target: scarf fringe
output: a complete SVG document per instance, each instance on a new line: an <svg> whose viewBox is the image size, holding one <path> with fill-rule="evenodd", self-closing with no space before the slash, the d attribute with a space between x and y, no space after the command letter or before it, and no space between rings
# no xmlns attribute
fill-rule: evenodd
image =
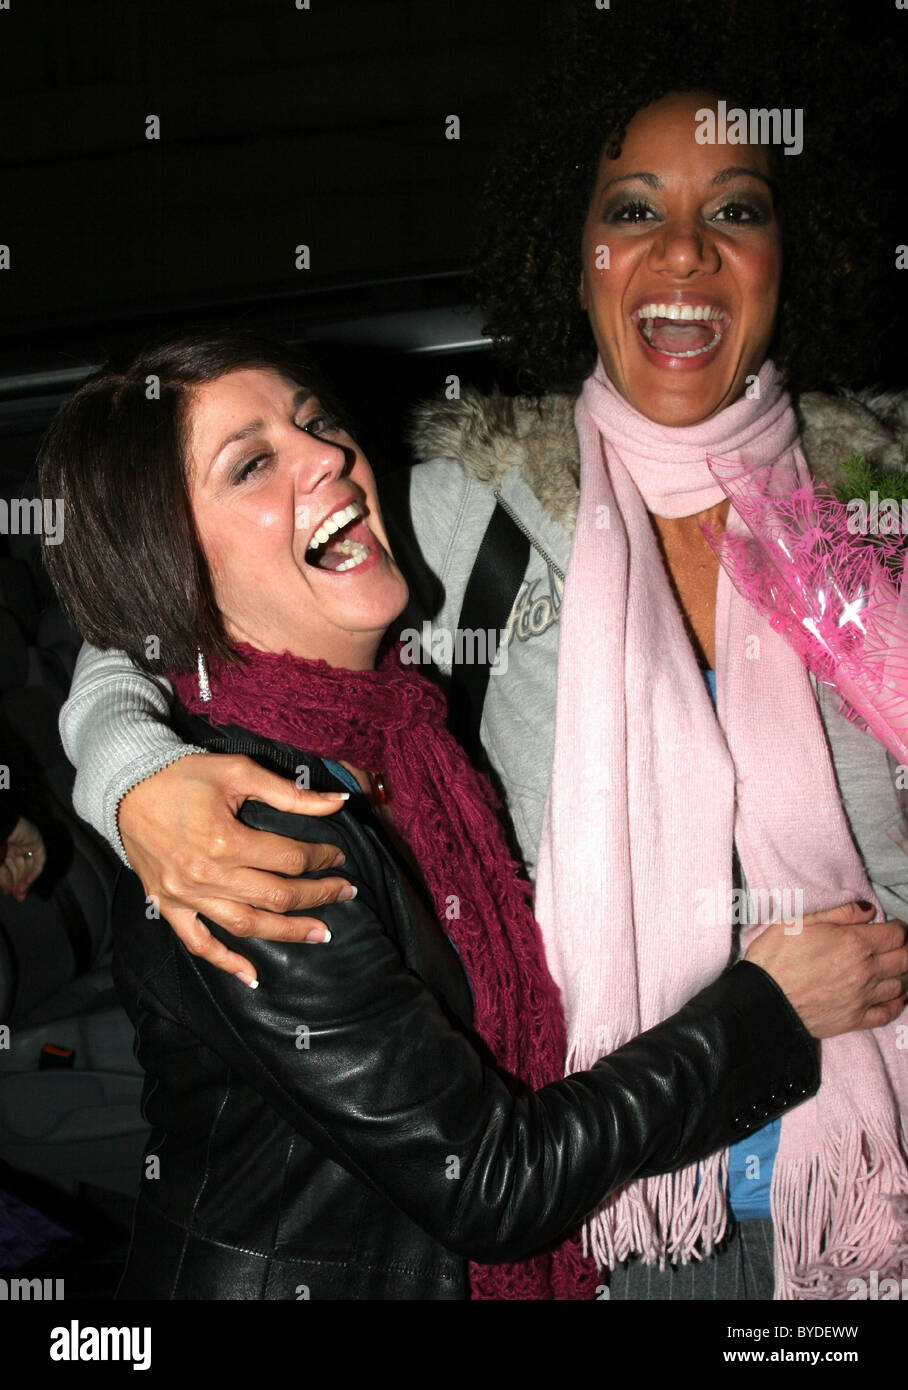
<svg viewBox="0 0 908 1390"><path fill-rule="evenodd" d="M896 1279L900 1293L908 1276L908 1143L904 1134L894 1140L881 1125L855 1123L834 1136L826 1132L815 1154L800 1158L775 1158L770 1201L774 1235L775 1301L849 1300L861 1291L854 1281L878 1287L884 1279ZM637 1180L614 1192L582 1225L582 1251L599 1269L612 1268L634 1256L649 1266L683 1265L713 1256L728 1230L727 1182L728 1149L703 1162L669 1174ZM594 1065L593 1050L576 1043L570 1048L568 1074Z"/></svg>
<svg viewBox="0 0 908 1390"><path fill-rule="evenodd" d="M703 1162L675 1173L640 1180L617 1191L589 1217L583 1228L583 1248L601 1268L611 1268L637 1254L645 1265L657 1265L662 1272L668 1263L683 1265L713 1256L727 1229L726 1181L728 1160L726 1151Z"/></svg>
<svg viewBox="0 0 908 1390"><path fill-rule="evenodd" d="M699 1164L690 1165L675 1172L634 1181L612 1193L584 1223L582 1230L582 1254L591 1256L598 1268L611 1268L634 1255L664 1271L667 1263L685 1264L712 1256L727 1232L728 1216L726 1197L728 1154L726 1149ZM602 1054L576 1044L570 1049L567 1074L592 1067ZM604 1050L608 1051L620 1045L616 1042Z"/></svg>
<svg viewBox="0 0 908 1390"><path fill-rule="evenodd" d="M893 1278L900 1282L908 1276L908 1178L905 1167L905 1145L894 1142L878 1128L854 1126L833 1138L825 1135L818 1152L808 1157L776 1160L771 1193L771 1206L775 1235L775 1298L781 1301L804 1300L849 1300L856 1293L852 1281Z"/></svg>

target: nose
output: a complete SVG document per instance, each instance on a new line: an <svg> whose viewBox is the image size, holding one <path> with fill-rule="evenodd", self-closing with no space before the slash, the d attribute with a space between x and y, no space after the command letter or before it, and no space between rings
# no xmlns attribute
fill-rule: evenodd
<svg viewBox="0 0 908 1390"><path fill-rule="evenodd" d="M721 262L718 248L709 230L693 215L670 219L657 229L650 249L650 268L656 271L663 270L682 280L696 274L713 272L719 269Z"/></svg>
<svg viewBox="0 0 908 1390"><path fill-rule="evenodd" d="M336 440L332 440L305 431L297 432L294 442L294 454L293 463L295 492L299 495L310 495L327 482L335 481L348 471L352 461L352 451Z"/></svg>
<svg viewBox="0 0 908 1390"><path fill-rule="evenodd" d="M317 518L314 512L314 499L323 487L339 480L350 470L354 458L353 451L340 442L323 438L305 431L296 431L293 441L292 475L293 479L295 530L309 531Z"/></svg>

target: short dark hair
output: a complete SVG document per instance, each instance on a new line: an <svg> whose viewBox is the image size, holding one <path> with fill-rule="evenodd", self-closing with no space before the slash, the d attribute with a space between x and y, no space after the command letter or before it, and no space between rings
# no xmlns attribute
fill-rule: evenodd
<svg viewBox="0 0 908 1390"><path fill-rule="evenodd" d="M234 370L266 368L311 391L327 409L345 421L343 408L312 362L299 350L249 331L229 329L224 331L192 330L151 344L121 363L113 359L88 377L57 413L42 440L37 458L42 497L63 501L63 543L44 546L45 564L58 596L80 633L98 648L121 648L138 666L152 673L194 670L198 654L229 661L235 657L215 599L211 577L192 515L186 476L189 411L193 389ZM148 645L157 637L159 654Z"/></svg>
<svg viewBox="0 0 908 1390"><path fill-rule="evenodd" d="M784 263L777 327L769 355L798 390L872 384L885 364L881 329L886 320L886 277L897 220L890 220L892 173L868 156L867 145L898 108L900 86L897 46L861 41L860 21L821 0L723 0L722 4L693 0L616 0L610 9L595 9L590 0L562 24L563 42L553 50L545 78L528 94L508 144L490 171L480 209L480 228L474 260L479 301L500 359L516 372L519 388L531 394L557 390L576 391L596 360L596 348L589 322L578 301L582 230L600 155L608 143L610 157L619 155L626 128L637 111L672 91L704 91L743 108L803 108L806 146L797 158L781 156L769 147L782 221Z"/></svg>

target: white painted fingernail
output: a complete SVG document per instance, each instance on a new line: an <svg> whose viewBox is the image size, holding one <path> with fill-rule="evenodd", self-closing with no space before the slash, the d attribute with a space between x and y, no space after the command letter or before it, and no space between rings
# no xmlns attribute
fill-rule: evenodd
<svg viewBox="0 0 908 1390"><path fill-rule="evenodd" d="M257 989L259 985L259 980L247 973L241 972L235 972L237 978L251 989Z"/></svg>

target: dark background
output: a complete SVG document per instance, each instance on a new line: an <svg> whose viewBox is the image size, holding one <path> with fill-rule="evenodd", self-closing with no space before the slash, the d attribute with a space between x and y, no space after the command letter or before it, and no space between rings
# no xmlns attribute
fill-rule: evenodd
<svg viewBox="0 0 908 1390"><path fill-rule="evenodd" d="M464 278L474 232L477 200L491 154L523 93L556 53L570 12L595 6L593 0L311 0L307 11L291 0L34 0L0 13L0 241L11 249L11 269L0 274L0 434L7 437L0 472L21 471L37 430L75 382L74 371L123 340L173 322L230 316L288 336L341 341L345 351L327 349L328 369L340 365L341 387L355 397L366 393L368 419L377 416L369 395L376 340L382 340L382 374L411 373L415 394L439 388L446 371L412 352L428 335L445 339L436 317L469 301ZM908 15L889 0L829 0L854 16L856 42L871 49L908 48ZM904 159L908 107L883 131L868 158L888 167L904 215L893 226L893 243L908 239ZM402 415L395 402L375 437L381 455L399 435ZM481 316L449 320L450 341L478 342ZM892 268L892 318L905 315L907 278ZM485 384L495 372L483 354L473 353L468 371ZM860 170L842 184L843 208L860 195ZM904 357L892 361L886 386L904 382ZM295 246L310 247L311 269L294 268ZM145 139L147 116L160 117L161 139ZM445 139L445 118L460 118L461 139ZM736 0L715 0L716 24Z"/></svg>
<svg viewBox="0 0 908 1390"><path fill-rule="evenodd" d="M547 35L557 32L559 4L531 5L512 0L311 0L311 11L295 10L294 0L128 0L82 0L77 4L23 4L15 2L0 26L4 241L15 246L14 268L4 296L10 318L26 323L42 313L56 317L211 292L298 288L305 273L293 269L293 248L302 241L312 248L312 279L462 261L487 154L510 97L538 70ZM462 140L444 139L444 116L461 117ZM145 140L147 115L160 116L161 139Z"/></svg>
<svg viewBox="0 0 908 1390"><path fill-rule="evenodd" d="M447 371L461 368L483 385L492 371L483 353L448 353L443 366L411 350L425 339L476 342L481 321L462 314L477 195L493 148L514 101L541 68L561 26L562 5L493 0L311 0L311 10L297 10L293 0L93 0L67 4L14 2L0 15L0 242L10 246L12 268L0 276L4 333L0 353L0 486L25 485L38 433L87 364L122 342L169 325L229 317L283 336L343 341L319 353L343 390L361 404L365 436L379 468L399 463L404 414L413 397L437 390ZM311 270L294 268L297 244L309 245ZM461 139L445 139L445 117L460 118ZM160 117L161 139L144 138L148 115ZM447 334L435 319L456 311Z"/></svg>

